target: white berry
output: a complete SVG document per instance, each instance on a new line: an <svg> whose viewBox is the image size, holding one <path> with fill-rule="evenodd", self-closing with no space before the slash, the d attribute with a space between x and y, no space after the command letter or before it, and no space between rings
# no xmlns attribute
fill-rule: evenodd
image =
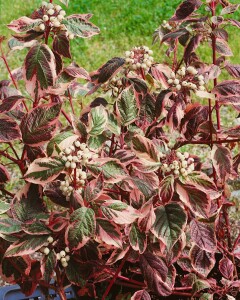
<svg viewBox="0 0 240 300"><path fill-rule="evenodd" d="M61 258L62 257L65 257L66 255L66 253L63 249L60 253Z"/></svg>
<svg viewBox="0 0 240 300"><path fill-rule="evenodd" d="M53 237L49 236L51 237L48 237L47 241L50 243L53 243L54 240Z"/></svg>
<svg viewBox="0 0 240 300"><path fill-rule="evenodd" d="M54 14L54 10L52 9L50 9L47 11L48 15L53 15Z"/></svg>
<svg viewBox="0 0 240 300"><path fill-rule="evenodd" d="M45 255L48 255L50 251L49 248L46 247L43 252Z"/></svg>

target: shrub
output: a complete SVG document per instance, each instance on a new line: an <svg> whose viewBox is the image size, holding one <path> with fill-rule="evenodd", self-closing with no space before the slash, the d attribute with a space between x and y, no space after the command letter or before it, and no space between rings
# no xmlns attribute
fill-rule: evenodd
<svg viewBox="0 0 240 300"><path fill-rule="evenodd" d="M226 58L233 55L228 43L227 25L240 27L240 23L230 17L239 7L226 1L212 1L188 0L181 3L170 20L164 21L154 34L154 41L166 45L166 55L173 59L170 64L154 62L152 50L145 46L139 46L125 52L125 58L115 57L90 74L74 62L66 66L64 62L71 58L70 40L77 37L88 38L99 33L99 29L89 21L91 14L66 16L61 6L45 2L29 17L22 17L7 26L15 32L8 44L11 50L29 48L22 68L11 71L6 56L1 47L1 55L11 78L0 82L1 100L0 140L3 144L0 172L0 189L2 193L0 229L1 237L1 272L9 281L18 283L25 295L31 295L38 284L47 296L49 287L55 290L65 300L64 287L69 284L76 286L79 297L109 299L157 299L161 296L178 299L193 297L200 299L234 299L239 296L239 232L231 231L228 208L234 204L230 201L229 182L237 178L240 160L238 146L240 139L239 126L221 126L221 115L223 106L231 106L239 113L240 84L239 79L240 66L232 64ZM8 169L8 160L20 169L23 184L16 193L16 186L9 190L10 175ZM212 50L212 63L202 62L196 51L202 45ZM193 146L208 146L210 157L201 159L191 151ZM77 98L96 94L92 102L78 113L80 104ZM219 81L220 74L226 71L234 79ZM67 104L71 109L71 114L64 111Z"/></svg>

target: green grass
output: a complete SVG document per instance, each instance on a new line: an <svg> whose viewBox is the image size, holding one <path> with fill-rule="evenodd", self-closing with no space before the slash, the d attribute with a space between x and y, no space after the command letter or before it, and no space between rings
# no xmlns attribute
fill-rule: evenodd
<svg viewBox="0 0 240 300"><path fill-rule="evenodd" d="M69 6L66 10L68 15L75 13L93 13L92 22L98 26L101 30L101 34L90 39L76 39L71 42L73 58L78 64L90 71L94 70L109 59L115 56L122 56L124 52L134 46L143 44L153 48L155 59L159 61L167 60L162 48L160 51L158 45L151 46L152 38L152 34L157 27L161 24L164 19L168 19L173 14L174 10L182 0L172 0L171 2L163 0L130 0L126 1L116 0L111 0L107 1L103 0L70 0ZM10 37L11 31L5 27L12 20L24 15L29 16L31 12L42 3L38 0L0 0L0 19L1 21L0 34ZM26 54L26 50L17 51L9 53L9 59L12 70L13 69L21 66ZM240 54L238 50L239 41L235 40L238 33L236 28L230 27L230 44L233 49L235 56L232 61L237 62L240 60ZM210 53L206 47L200 52L204 59L210 61ZM0 67L2 71L0 75L0 79L6 78L6 73L3 69L2 61ZM235 17L239 20L240 14L236 12ZM237 3L239 0L233 0L232 3Z"/></svg>

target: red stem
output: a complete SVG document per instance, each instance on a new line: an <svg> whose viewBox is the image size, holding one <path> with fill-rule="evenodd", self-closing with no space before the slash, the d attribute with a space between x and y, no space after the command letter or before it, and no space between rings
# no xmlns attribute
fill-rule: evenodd
<svg viewBox="0 0 240 300"><path fill-rule="evenodd" d="M69 117L66 112L62 109L61 110L61 111L64 116L70 125L72 126L72 123Z"/></svg>
<svg viewBox="0 0 240 300"><path fill-rule="evenodd" d="M12 150L18 160L20 160L20 159L16 151L11 142L8 143Z"/></svg>
<svg viewBox="0 0 240 300"><path fill-rule="evenodd" d="M68 91L68 95L70 103L71 109L72 109L72 113L75 115L74 107L73 104L72 97L70 93L69 88L66 90Z"/></svg>
<svg viewBox="0 0 240 300"><path fill-rule="evenodd" d="M118 275L121 271L130 253L130 249L126 254L118 268L115 273L115 274L111 280L102 298L102 300L105 300L110 291L118 276Z"/></svg>
<svg viewBox="0 0 240 300"><path fill-rule="evenodd" d="M112 134L111 143L111 144L109 152L109 157L111 157L113 153L114 143L115 134Z"/></svg>

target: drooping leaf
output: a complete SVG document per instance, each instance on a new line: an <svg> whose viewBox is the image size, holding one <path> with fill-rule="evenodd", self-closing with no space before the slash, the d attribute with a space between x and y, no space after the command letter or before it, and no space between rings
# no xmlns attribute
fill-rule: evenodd
<svg viewBox="0 0 240 300"><path fill-rule="evenodd" d="M239 78L238 79L240 78L240 65L238 64L232 64L228 62L227 62L225 66L225 68L228 72L229 74L235 78Z"/></svg>
<svg viewBox="0 0 240 300"><path fill-rule="evenodd" d="M198 47L199 46L202 39L202 35L198 34L194 36L190 39L190 40L186 47L185 46L184 55L184 61L187 63L189 63L191 56L191 55Z"/></svg>
<svg viewBox="0 0 240 300"><path fill-rule="evenodd" d="M156 219L152 227L152 231L156 237L160 239L166 245L167 249L171 249L180 237L186 225L187 217L182 207L177 203L170 203L163 206L158 206L155 210Z"/></svg>
<svg viewBox="0 0 240 300"><path fill-rule="evenodd" d="M238 80L226 80L224 81L223 81L217 85L215 87L212 92L216 94L220 97L238 96L240 93L240 81Z"/></svg>
<svg viewBox="0 0 240 300"><path fill-rule="evenodd" d="M62 25L63 23L67 29L69 33L73 34L78 37L85 38L89 38L94 35L99 34L100 31L99 28L90 22L84 17L86 15L81 15L75 14L73 15L72 15L62 21Z"/></svg>
<svg viewBox="0 0 240 300"><path fill-rule="evenodd" d="M108 219L118 224L130 224L134 222L139 216L139 212L129 205L119 200L109 200L104 202L101 206L101 210L104 216Z"/></svg>
<svg viewBox="0 0 240 300"><path fill-rule="evenodd" d="M88 168L93 174L97 176L101 173L103 174L105 180L110 183L117 183L122 181L128 175L126 170L123 164L121 164L119 160L115 159L99 159L98 161L92 164L88 164Z"/></svg>
<svg viewBox="0 0 240 300"><path fill-rule="evenodd" d="M147 237L145 233L146 232L141 231L137 224L135 223L133 223L130 230L129 235L129 240L130 244L135 251L139 251L140 254L144 253L146 249L147 245Z"/></svg>
<svg viewBox="0 0 240 300"><path fill-rule="evenodd" d="M46 93L48 88L53 86L55 82L56 76L56 68L55 57L52 51L47 45L43 44L39 44L32 47L29 51L25 59L25 62L23 68L23 74L26 81L26 88L29 94L36 100L42 97Z"/></svg>
<svg viewBox="0 0 240 300"><path fill-rule="evenodd" d="M65 162L56 156L55 158L41 158L37 159L29 166L28 170L24 176L25 180L26 180L33 183L40 184L44 184L53 180L58 177L59 174L64 170L65 166Z"/></svg>
<svg viewBox="0 0 240 300"><path fill-rule="evenodd" d="M121 238L122 238L120 230L117 226L117 225L110 221L102 218L97 218L97 226L96 231L98 235L102 241L109 245L112 245L118 248L121 248L122 246L122 242Z"/></svg>
<svg viewBox="0 0 240 300"><path fill-rule="evenodd" d="M104 131L108 121L108 115L106 110L104 106L100 105L91 109L89 116L89 124L88 131L91 136L95 136L99 135Z"/></svg>
<svg viewBox="0 0 240 300"><path fill-rule="evenodd" d="M93 263L87 262L80 262L73 259L70 259L68 263L68 265L65 270L66 271L66 275L69 281L73 284L79 286L84 286L85 281L93 271L94 265Z"/></svg>
<svg viewBox="0 0 240 300"><path fill-rule="evenodd" d="M221 181L224 181L228 179L231 173L232 169L232 158L231 151L227 148L221 145L214 145L212 149L211 156L214 168L218 176Z"/></svg>
<svg viewBox="0 0 240 300"><path fill-rule="evenodd" d="M161 40L161 43L167 42L170 43L175 40L179 38L184 35L188 34L188 32L185 28L181 28L179 29L178 29L174 31L172 31L164 35Z"/></svg>
<svg viewBox="0 0 240 300"><path fill-rule="evenodd" d="M0 113L4 113L9 111L15 109L17 105L21 103L24 98L23 96L19 95L14 95L16 96L11 96L4 99L3 100L1 104L0 105Z"/></svg>
<svg viewBox="0 0 240 300"><path fill-rule="evenodd" d="M0 142L9 142L21 138L21 133L18 125L16 121L13 120L13 119L6 115L0 115Z"/></svg>
<svg viewBox="0 0 240 300"><path fill-rule="evenodd" d="M138 115L138 110L136 100L132 88L129 88L122 91L120 99L117 101L117 105L118 115L121 121L121 123L124 127L125 126L129 125L135 121Z"/></svg>
<svg viewBox="0 0 240 300"><path fill-rule="evenodd" d="M66 243L72 250L76 250L84 246L91 237L95 232L95 214L93 210L91 208L81 207L73 212L70 217L70 221L71 223L66 232L66 237L65 235Z"/></svg>
<svg viewBox="0 0 240 300"><path fill-rule="evenodd" d="M40 249L47 241L48 235L41 235L31 236L25 235L27 236L22 237L19 241L14 243L11 245L10 245L5 254L6 257L13 256L19 256L28 255L33 253Z"/></svg>
<svg viewBox="0 0 240 300"><path fill-rule="evenodd" d="M149 252L146 252L140 256L140 267L145 280L147 282L148 288L156 293L157 295L162 296L169 296L172 292L172 287L171 287L166 283L168 272L168 268L165 262L159 257Z"/></svg>
<svg viewBox="0 0 240 300"><path fill-rule="evenodd" d="M219 269L223 276L228 279L231 280L233 277L234 267L233 263L229 258L225 257L226 258L222 258L219 263Z"/></svg>
<svg viewBox="0 0 240 300"><path fill-rule="evenodd" d="M132 296L130 300L151 300L151 296L149 294L146 290L140 290L136 292L135 292L133 296Z"/></svg>
<svg viewBox="0 0 240 300"><path fill-rule="evenodd" d="M2 184L6 182L10 179L10 175L6 167L4 167L1 163L0 166L0 184Z"/></svg>
<svg viewBox="0 0 240 300"><path fill-rule="evenodd" d="M46 213L47 212L45 204L42 198L41 188L37 185L31 184L26 184L21 191L17 193L13 200L11 207L11 211L13 215L14 218L23 222L31 221L39 217L40 215L41 219Z"/></svg>
<svg viewBox="0 0 240 300"><path fill-rule="evenodd" d="M211 253L201 249L196 245L193 245L190 251L190 257L193 268L198 272L204 276L207 276L214 266L215 264L215 253Z"/></svg>
<svg viewBox="0 0 240 300"><path fill-rule="evenodd" d="M57 52L58 54L71 59L70 47L70 43L68 38L66 34L66 31L62 31L64 32L60 32L54 36L53 44L53 48L54 52Z"/></svg>
<svg viewBox="0 0 240 300"><path fill-rule="evenodd" d="M187 1L183 1L178 7L174 15L170 20L175 21L180 21L185 19L189 16L202 5L202 2L199 0L185 0Z"/></svg>
<svg viewBox="0 0 240 300"><path fill-rule="evenodd" d="M33 146L38 146L50 140L55 132L58 120L58 118L61 108L61 104L57 103L58 104L52 103L54 104L50 104L39 106L33 109L25 115L21 122L20 127L22 133L22 137L25 144Z"/></svg>
<svg viewBox="0 0 240 300"><path fill-rule="evenodd" d="M192 288L193 295L194 295L199 292L203 290L207 289L211 287L207 280L203 280L197 279L193 284L193 290Z"/></svg>
<svg viewBox="0 0 240 300"><path fill-rule="evenodd" d="M6 202L0 200L0 215L6 213L10 208L10 204Z"/></svg>
<svg viewBox="0 0 240 300"><path fill-rule="evenodd" d="M13 30L15 32L19 33L28 31L39 25L42 21L41 19L32 19L25 16L13 21L8 25L7 25L9 29Z"/></svg>
<svg viewBox="0 0 240 300"><path fill-rule="evenodd" d="M177 184L176 186L176 190L182 202L189 207L194 214L199 217L208 218L209 212L210 212L211 200L209 195L205 192L200 189L199 189L192 185L186 185L188 184L183 185Z"/></svg>
<svg viewBox="0 0 240 300"><path fill-rule="evenodd" d="M160 182L159 189L159 197L163 203L166 203L171 201L174 191L174 177L173 175L169 175L169 176L164 177L162 181Z"/></svg>
<svg viewBox="0 0 240 300"><path fill-rule="evenodd" d="M0 218L0 233L5 234L10 234L20 232L22 228L21 229L22 222L15 220L11 218Z"/></svg>
<svg viewBox="0 0 240 300"><path fill-rule="evenodd" d="M147 138L140 135L137 135L133 137L132 142L132 148L134 152L145 165L149 165L153 168L152 172L153 171L158 169L160 165L160 154L153 142Z"/></svg>
<svg viewBox="0 0 240 300"><path fill-rule="evenodd" d="M220 54L226 56L233 56L233 53L230 47L226 41L222 39L218 38L216 38L216 51Z"/></svg>
<svg viewBox="0 0 240 300"><path fill-rule="evenodd" d="M65 68L64 68L63 72L71 77L76 78L82 78L80 79L90 80L89 73L83 68L78 66L77 64L73 62L68 66Z"/></svg>
<svg viewBox="0 0 240 300"><path fill-rule="evenodd" d="M42 261L41 267L41 271L43 275L43 280L46 280L44 281L49 282L50 281L52 277L57 263L56 256L54 252L55 251L49 251L51 252L47 255L45 255Z"/></svg>
<svg viewBox="0 0 240 300"><path fill-rule="evenodd" d="M240 5L238 4L230 4L223 8L220 14L223 15L227 14L231 14L238 10L238 9Z"/></svg>
<svg viewBox="0 0 240 300"><path fill-rule="evenodd" d="M193 219L190 224L190 228L191 238L196 244L197 246L203 250L210 252L215 252L216 250L216 242L215 229L213 225L208 223L201 222L194 219Z"/></svg>

